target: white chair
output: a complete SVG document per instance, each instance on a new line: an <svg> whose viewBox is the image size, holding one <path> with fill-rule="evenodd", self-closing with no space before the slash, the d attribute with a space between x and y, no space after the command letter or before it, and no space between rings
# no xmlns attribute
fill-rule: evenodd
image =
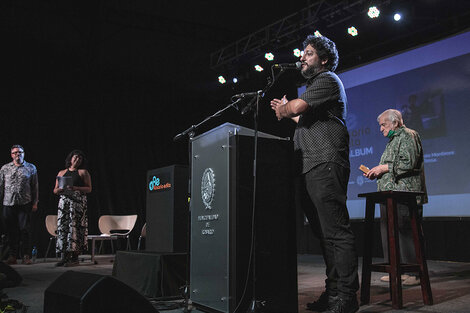
<svg viewBox="0 0 470 313"><path fill-rule="evenodd" d="M141 231L141 235L139 236L137 250L140 250L141 248L141 242L144 237L145 240L146 234L146 223L144 223L144 224Z"/></svg>
<svg viewBox="0 0 470 313"><path fill-rule="evenodd" d="M57 238L58 219L58 215L47 215L45 219L45 225L47 230L51 237L50 236L49 242L44 258L44 262L46 262L50 247L53 240L56 242ZM57 259L57 255L56 253L56 257Z"/></svg>
<svg viewBox="0 0 470 313"><path fill-rule="evenodd" d="M129 234L133 229L135 225L137 219L137 215L104 215L99 218L98 225L101 235L89 235L87 238L92 241L91 256L91 261L96 264L95 258L95 241L101 241L110 240L112 246L112 240L116 240L120 238L127 238L127 245L126 247L129 251L131 247L130 244ZM113 251L114 254L114 248Z"/></svg>

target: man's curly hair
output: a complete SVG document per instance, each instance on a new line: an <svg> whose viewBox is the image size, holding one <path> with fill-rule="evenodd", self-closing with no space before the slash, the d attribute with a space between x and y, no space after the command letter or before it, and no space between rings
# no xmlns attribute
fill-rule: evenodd
<svg viewBox="0 0 470 313"><path fill-rule="evenodd" d="M328 70L333 71L337 68L339 59L338 52L335 43L331 40L324 36L319 36L319 37L312 35L308 35L306 39L304 40L303 45L304 50L309 44L316 50L317 54L321 60L327 60L325 66Z"/></svg>

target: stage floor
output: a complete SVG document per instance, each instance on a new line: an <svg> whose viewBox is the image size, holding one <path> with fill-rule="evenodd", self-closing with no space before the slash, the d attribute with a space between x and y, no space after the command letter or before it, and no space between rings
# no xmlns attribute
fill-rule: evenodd
<svg viewBox="0 0 470 313"><path fill-rule="evenodd" d="M362 306L359 312L420 312L459 313L470 312L470 263L447 262L441 261L428 261L434 301L434 306L423 306L420 286L403 287L403 310L393 310L389 298L388 284L380 281L381 273L372 273L371 292L371 305ZM39 313L43 312L44 291L50 284L54 280L66 271L71 270L106 275L111 275L113 256L97 256L98 265L93 264L89 261L85 261L79 266L70 268L54 267L55 259L49 259L45 263L41 258L34 265L26 266L21 264L12 266L24 279L20 286L3 289L9 298L17 300L28 306L28 313ZM323 290L325 276L322 257L317 255L298 255L298 279L299 313L311 312L305 309L305 304L317 298ZM183 312L179 309L164 310L160 306L160 311L170 313ZM194 313L199 311L193 310Z"/></svg>

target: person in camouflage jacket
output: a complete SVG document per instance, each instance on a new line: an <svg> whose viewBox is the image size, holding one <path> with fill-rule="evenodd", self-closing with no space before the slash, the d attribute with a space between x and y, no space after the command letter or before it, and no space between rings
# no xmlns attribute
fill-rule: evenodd
<svg viewBox="0 0 470 313"><path fill-rule="evenodd" d="M378 191L398 190L401 191L416 191L425 192L424 196L418 196L417 200L419 215L420 219L422 216L422 205L428 202L428 198L426 192L424 169L424 159L421 141L418 133L404 125L401 113L397 110L389 109L380 114L377 119L380 126L380 130L384 136L390 138L381 157L379 165L371 169L368 173L363 175L370 179L377 179L377 183ZM401 261L405 263L416 263L416 259L409 215L409 207L405 204L397 204L397 210L399 229L399 241ZM385 205L381 204L381 229L384 258L388 260L387 222ZM404 285L414 285L420 283L417 277L404 274L402 278ZM389 275L382 277L382 281L388 281Z"/></svg>

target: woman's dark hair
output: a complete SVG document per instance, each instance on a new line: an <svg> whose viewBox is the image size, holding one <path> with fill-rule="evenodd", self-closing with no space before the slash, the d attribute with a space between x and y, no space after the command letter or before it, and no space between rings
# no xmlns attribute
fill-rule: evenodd
<svg viewBox="0 0 470 313"><path fill-rule="evenodd" d="M71 160L74 155L77 155L81 157L82 159L82 161L79 167L77 167L81 169L86 168L87 162L86 158L84 154L81 150L76 150L78 149L71 151L67 156L65 160L65 168L69 168L71 164Z"/></svg>
<svg viewBox="0 0 470 313"><path fill-rule="evenodd" d="M303 44L304 50L309 44L315 49L317 54L320 60L327 60L325 66L328 70L333 71L337 68L339 59L338 52L335 43L326 37L322 36L318 37L313 35L308 35Z"/></svg>

